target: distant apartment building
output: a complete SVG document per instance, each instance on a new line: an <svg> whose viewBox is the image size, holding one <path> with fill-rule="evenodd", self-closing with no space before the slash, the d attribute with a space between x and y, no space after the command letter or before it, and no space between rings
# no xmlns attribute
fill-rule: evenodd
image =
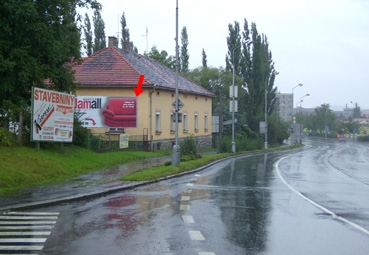
<svg viewBox="0 0 369 255"><path fill-rule="evenodd" d="M293 94L291 93L277 93L276 96L275 108L279 115L281 119L285 121L290 122L293 120Z"/></svg>

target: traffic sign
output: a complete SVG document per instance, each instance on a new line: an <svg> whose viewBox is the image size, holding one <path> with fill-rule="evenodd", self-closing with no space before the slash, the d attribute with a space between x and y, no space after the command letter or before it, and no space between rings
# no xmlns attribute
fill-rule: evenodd
<svg viewBox="0 0 369 255"><path fill-rule="evenodd" d="M178 98L178 111L182 109L184 106L183 102ZM176 102L175 100L172 104L173 108L176 110L177 110L176 107Z"/></svg>

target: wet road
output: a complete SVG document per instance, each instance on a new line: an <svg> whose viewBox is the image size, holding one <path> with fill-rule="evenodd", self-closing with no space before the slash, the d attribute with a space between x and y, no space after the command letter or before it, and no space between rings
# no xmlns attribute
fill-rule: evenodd
<svg viewBox="0 0 369 255"><path fill-rule="evenodd" d="M305 149L289 152L278 152L227 160L199 173L100 198L37 209L36 211L58 212L59 216L55 226L43 249L39 254L192 254L200 255L229 254L369 254L369 148L367 144L351 143L341 144L335 141L305 140Z"/></svg>

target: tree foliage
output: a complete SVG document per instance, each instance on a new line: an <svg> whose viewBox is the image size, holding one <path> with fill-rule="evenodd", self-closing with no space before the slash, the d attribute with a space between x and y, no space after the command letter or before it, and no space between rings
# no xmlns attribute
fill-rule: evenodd
<svg viewBox="0 0 369 255"><path fill-rule="evenodd" d="M73 60L77 60L80 56L80 32L76 24L76 7L89 5L95 8L100 8L100 4L94 0L66 0L62 1L50 0L6 0L0 6L0 88L0 115L2 119L7 118L4 122L13 121L18 121L18 117L30 104L32 86L45 87L44 80L49 78L57 91L73 91L76 87L69 63Z"/></svg>
<svg viewBox="0 0 369 255"><path fill-rule="evenodd" d="M85 15L83 31L84 31L85 40L86 42L85 47L87 56L88 56L92 55L93 51L93 36L90 19L87 13Z"/></svg>
<svg viewBox="0 0 369 255"><path fill-rule="evenodd" d="M94 53L102 49L106 48L105 26L105 24L101 16L100 10L99 9L95 9L94 12L93 20L94 24L94 45L93 47Z"/></svg>
<svg viewBox="0 0 369 255"><path fill-rule="evenodd" d="M164 50L160 52L159 51L156 47L155 45L154 47L152 47L150 52L148 54L149 57L156 60L161 63L174 70L175 68L175 59L173 56L169 56L169 54Z"/></svg>
<svg viewBox="0 0 369 255"><path fill-rule="evenodd" d="M180 71L183 72L188 72L189 70L189 58L188 45L189 45L187 29L186 26L184 26L181 32L181 42L182 44L180 52Z"/></svg>
<svg viewBox="0 0 369 255"><path fill-rule="evenodd" d="M241 37L240 26L236 20L234 25L229 24L229 35L227 39L228 50L226 58L226 69L232 71L234 66L236 76L237 75L243 78L243 84L240 88L239 97L239 111L243 113L242 121L250 127L253 131L258 131L259 127L259 121L264 120L265 102L265 95L267 98L267 114L271 115L273 112L276 94L276 88L274 87L275 75L277 74L274 69L274 63L272 59L272 54L269 48L269 43L266 35L259 34L255 23L252 23L250 28L246 19L244 19L243 33Z"/></svg>
<svg viewBox="0 0 369 255"><path fill-rule="evenodd" d="M121 17L121 25L122 29L121 31L122 35L121 44L123 49L128 46L124 46L127 45L128 45L129 49L130 50L136 53L138 52L138 49L134 46L133 42L130 41L130 35L126 20L124 11L123 14Z"/></svg>
<svg viewBox="0 0 369 255"><path fill-rule="evenodd" d="M207 64L207 57L206 53L204 49L202 49L202 66L203 68L207 68L208 67Z"/></svg>

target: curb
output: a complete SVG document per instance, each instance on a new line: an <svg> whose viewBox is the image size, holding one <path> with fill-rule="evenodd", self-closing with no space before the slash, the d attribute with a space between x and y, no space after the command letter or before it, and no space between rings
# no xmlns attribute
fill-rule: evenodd
<svg viewBox="0 0 369 255"><path fill-rule="evenodd" d="M5 212L15 210L31 209L43 206L48 206L58 204L65 202L70 202L107 195L109 194L127 190L167 180L199 172L205 170L205 169L223 161L233 159L252 156L259 155L266 153L275 153L280 151L265 151L261 152L257 152L248 154L242 154L226 157L212 162L208 164L195 169L172 175L160 178L156 180L145 181L137 182L123 186L117 187L107 188L103 190L92 192L85 193L71 196L67 196L59 198L47 200L8 206L0 207L0 212Z"/></svg>

